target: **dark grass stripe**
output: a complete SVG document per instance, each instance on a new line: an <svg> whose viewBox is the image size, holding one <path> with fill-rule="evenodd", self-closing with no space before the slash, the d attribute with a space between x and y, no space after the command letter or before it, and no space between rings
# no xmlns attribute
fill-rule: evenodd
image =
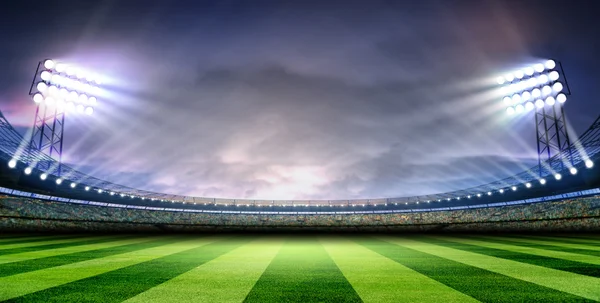
<svg viewBox="0 0 600 303"><path fill-rule="evenodd" d="M481 301L489 302L594 302L584 298L532 283L457 262L377 239L364 239L356 242L382 255L450 287Z"/></svg>
<svg viewBox="0 0 600 303"><path fill-rule="evenodd" d="M63 235L61 236L49 236L41 237L37 236L37 237L15 238L14 240L6 241L0 243L0 250L2 250L2 246L5 245L15 244L28 243L33 243L47 241L58 240L62 239L77 238L81 236L71 236Z"/></svg>
<svg viewBox="0 0 600 303"><path fill-rule="evenodd" d="M308 239L296 242L290 241L284 245L249 293L244 302L363 302L351 285L345 278L335 263L316 239Z"/></svg>
<svg viewBox="0 0 600 303"><path fill-rule="evenodd" d="M85 240L72 242L42 245L30 247L25 247L9 249L0 250L0 255L3 255L20 253L45 250L77 246L93 244L103 243L117 240L127 238L127 236L118 235L120 236L116 236L97 238L89 239L89 238Z"/></svg>
<svg viewBox="0 0 600 303"><path fill-rule="evenodd" d="M596 247L600 246L600 239L592 240L594 239L582 239L574 237L563 237L557 238L559 237L553 238L546 237L530 236L514 236L525 240L535 240L553 242L563 243L568 244L572 244L592 246ZM595 241L593 242L590 241Z"/></svg>
<svg viewBox="0 0 600 303"><path fill-rule="evenodd" d="M496 243L513 245L517 246L526 247L536 248L554 251L557 251L573 253L600 257L600 251L591 250L576 248L565 247L545 244L531 243L526 243L517 241L513 241L506 239L491 238L476 237L472 237L472 238L484 241L496 242Z"/></svg>
<svg viewBox="0 0 600 303"><path fill-rule="evenodd" d="M0 234L0 240L15 238L36 237L41 236L43 236L40 234Z"/></svg>
<svg viewBox="0 0 600 303"><path fill-rule="evenodd" d="M121 302L188 271L249 242L250 237L242 239L234 239L219 241L149 261L130 266L88 278L65 284L12 299L4 302L100 302L104 303Z"/></svg>
<svg viewBox="0 0 600 303"><path fill-rule="evenodd" d="M174 237L173 238L169 238L140 243L125 244L118 246L68 254L35 259L9 263L4 264L0 264L0 277L8 276L31 271L39 270L52 267L60 266L73 263L125 253L159 246L173 243L182 239Z"/></svg>
<svg viewBox="0 0 600 303"><path fill-rule="evenodd" d="M592 264L556 258L542 256L512 251L503 249L493 248L478 245L461 243L439 239L423 238L417 239L422 242L433 244L490 256L539 266L590 276L595 277L600 277L600 266ZM497 240L492 241L495 242L502 243L503 241Z"/></svg>

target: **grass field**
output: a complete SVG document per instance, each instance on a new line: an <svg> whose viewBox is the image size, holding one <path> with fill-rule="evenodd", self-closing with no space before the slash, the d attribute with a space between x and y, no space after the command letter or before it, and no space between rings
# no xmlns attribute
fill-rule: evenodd
<svg viewBox="0 0 600 303"><path fill-rule="evenodd" d="M600 236L586 235L567 237L537 236L419 236L409 237L383 236L235 236L231 235L199 236L82 235L72 236L0 235L0 301L17 302L293 302L550 302L584 302L600 301Z"/></svg>

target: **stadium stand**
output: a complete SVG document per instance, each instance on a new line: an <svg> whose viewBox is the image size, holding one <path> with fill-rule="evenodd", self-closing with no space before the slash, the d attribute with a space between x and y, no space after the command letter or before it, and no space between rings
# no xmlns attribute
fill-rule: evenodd
<svg viewBox="0 0 600 303"><path fill-rule="evenodd" d="M363 214L294 214L290 215L272 214L214 214L118 208L47 201L36 199L8 196L0 196L0 230L9 231L50 231L57 232L96 231L100 232L115 231L141 232L162 231L206 232L215 231L385 231L396 232L469 232L512 231L516 232L533 231L563 232L572 231L600 231L600 196L583 197L558 201L494 207L457 210L403 213Z"/></svg>

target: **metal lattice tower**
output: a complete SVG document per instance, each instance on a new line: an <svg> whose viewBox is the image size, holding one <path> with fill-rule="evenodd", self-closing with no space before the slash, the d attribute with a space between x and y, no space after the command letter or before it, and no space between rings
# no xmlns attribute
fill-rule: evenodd
<svg viewBox="0 0 600 303"><path fill-rule="evenodd" d="M95 76L70 66L48 59L39 62L29 91L29 95L37 105L32 131L27 146L29 150L37 150L58 161L58 176L61 176L65 117L67 112L91 115L94 111L93 107L97 105L97 99L94 95L99 92L95 84L101 84Z"/></svg>
<svg viewBox="0 0 600 303"><path fill-rule="evenodd" d="M36 149L46 154L52 158L58 160L58 174L60 177L62 159L65 112L57 107L52 108L43 102L37 104L31 135L28 146L29 149ZM30 98L35 95L35 87L39 80L40 70L43 66L43 62L39 62L29 91Z"/></svg>
<svg viewBox="0 0 600 303"><path fill-rule="evenodd" d="M542 163L547 162L550 167L559 166L561 170L565 169L565 163L569 163L571 167L574 164L572 147L568 131L568 127L563 107L555 104L553 107L544 107L536 110L535 116L538 159L539 173L541 178L543 172Z"/></svg>
<svg viewBox="0 0 600 303"><path fill-rule="evenodd" d="M542 163L545 162L551 167L557 166L564 170L567 163L570 166L574 166L573 151L564 109L562 102L558 102L548 107L537 108L535 116L539 175L543 175ZM556 67L565 84L566 90L562 93L570 97L571 93L562 65L559 61Z"/></svg>
<svg viewBox="0 0 600 303"><path fill-rule="evenodd" d="M503 87L505 97L503 98L508 114L517 114L534 110L538 159L538 174L540 178L557 170L560 171L574 166L573 150L563 105L571 94L565 74L561 63L553 60L547 60L545 64L539 63L514 72L498 78L498 84L508 84Z"/></svg>

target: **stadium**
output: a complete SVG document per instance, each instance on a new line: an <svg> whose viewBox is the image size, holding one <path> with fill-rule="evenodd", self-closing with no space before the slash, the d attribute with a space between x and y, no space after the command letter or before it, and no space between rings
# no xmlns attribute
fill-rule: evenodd
<svg viewBox="0 0 600 303"><path fill-rule="evenodd" d="M68 152L91 142L84 136L72 141L68 123L102 126L123 96L152 99L124 90L135 81L119 87L116 77L90 71L80 59L75 63L61 57L21 60L36 68L25 100L17 98L17 108L35 109L33 127L23 127L12 103L0 101L0 301L13 302L516 302L600 302L600 113L594 104L585 104L585 112L593 116L592 123L574 130L575 116L567 116L564 109L583 98L572 96L563 61L546 56L502 66L476 85L493 100L494 110L481 115L490 121L499 116L536 135L534 142L513 136L502 145L521 145L536 152L534 161L498 151L516 164L510 167L500 162L493 162L499 174L475 174L466 182L414 191L402 188L397 191L412 193L387 196L388 188L370 198L371 191L359 197L315 198L301 191L312 191L316 186L291 186L280 179L271 193L301 193L302 199L273 199L250 191L241 198L187 194L183 186L170 181L158 187L143 171L126 180L117 176L126 170ZM155 133L174 126L157 123L139 132L113 132L92 143L94 149L123 134L122 140L101 159L117 158L141 137L160 142L144 149L178 150L165 138L156 138ZM196 163L177 156L160 155L169 161L195 167ZM156 158L128 157L151 169ZM142 125L145 113L130 119L133 125ZM268 89L287 91L275 86L275 78L269 78ZM434 133L451 126L436 121ZM303 172L301 183L318 175ZM139 5L124 6L118 9L136 11ZM460 120L463 113L451 112L451 119ZM193 177L181 172L187 183L194 184ZM218 177L229 177L218 170L209 170ZM184 127L201 128L196 120ZM235 159L243 148L234 144ZM286 9L295 12L303 10L287 4ZM157 171L160 180L173 178ZM272 72L277 79L290 73ZM229 80L229 75L218 74L216 78ZM178 116L175 108L165 116ZM509 122L492 126L501 130ZM335 160L348 156L336 152ZM185 124L184 118L174 117L175 121ZM233 142L247 140L234 135ZM186 15L179 6L177 16ZM237 159L233 166L246 165ZM327 12L342 16L337 9ZM238 90L224 84L224 90ZM234 99L247 97L231 93ZM108 168L115 174L100 173ZM289 148L290 158L298 156ZM441 134L430 141L443 140ZM107 153L105 149L88 154ZM220 87L219 81L208 84ZM287 123L294 123L292 114Z"/></svg>

